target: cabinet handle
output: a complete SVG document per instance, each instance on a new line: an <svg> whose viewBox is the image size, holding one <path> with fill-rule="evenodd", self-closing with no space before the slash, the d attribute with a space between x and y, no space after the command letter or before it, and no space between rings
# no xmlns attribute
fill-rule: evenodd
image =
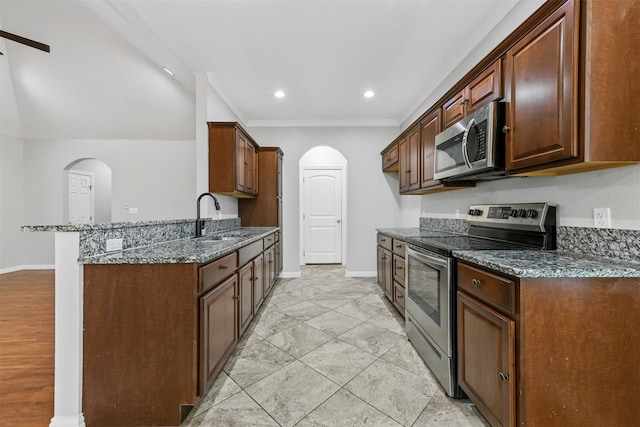
<svg viewBox="0 0 640 427"><path fill-rule="evenodd" d="M397 264L396 269L403 269L403 266L399 265L398 266Z"/></svg>
<svg viewBox="0 0 640 427"><path fill-rule="evenodd" d="M219 268L220 269L224 270L228 269L228 265L220 265Z"/></svg>
<svg viewBox="0 0 640 427"><path fill-rule="evenodd" d="M508 381L509 379L509 374L507 373L505 374L501 372L499 374L499 379L502 381Z"/></svg>
<svg viewBox="0 0 640 427"><path fill-rule="evenodd" d="M479 287L481 284L480 280L474 278L473 280L472 278L472 285L475 287Z"/></svg>
<svg viewBox="0 0 640 427"><path fill-rule="evenodd" d="M503 126L502 131L503 133L507 133L512 129L509 126L505 125L506 126Z"/></svg>
<svg viewBox="0 0 640 427"><path fill-rule="evenodd" d="M463 106L468 103L469 103L469 99L463 99L462 101L461 99L460 105Z"/></svg>
<svg viewBox="0 0 640 427"><path fill-rule="evenodd" d="M396 299L403 299L403 296L402 295L398 295L397 294Z"/></svg>

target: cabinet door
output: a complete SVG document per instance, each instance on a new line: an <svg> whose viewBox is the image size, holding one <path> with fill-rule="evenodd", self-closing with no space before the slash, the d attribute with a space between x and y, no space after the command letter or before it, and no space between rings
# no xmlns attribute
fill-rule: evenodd
<svg viewBox="0 0 640 427"><path fill-rule="evenodd" d="M486 69L467 86L466 90L465 99L466 109L465 114L469 114L481 106L489 102L503 98L502 65L502 61L499 59Z"/></svg>
<svg viewBox="0 0 640 427"><path fill-rule="evenodd" d="M458 319L458 368L459 384L492 426L515 426L515 322L471 298L458 290L457 297Z"/></svg>
<svg viewBox="0 0 640 427"><path fill-rule="evenodd" d="M437 134L441 132L441 109L438 109L424 120L421 123L420 139L421 139L421 180L420 187L425 188L438 183L440 181L434 181L434 164L435 138Z"/></svg>
<svg viewBox="0 0 640 427"><path fill-rule="evenodd" d="M403 285L404 285L405 279L405 259L395 254L392 255L393 267L393 280Z"/></svg>
<svg viewBox="0 0 640 427"><path fill-rule="evenodd" d="M405 309L405 289L400 283L394 282L394 290L393 303L400 313L404 315Z"/></svg>
<svg viewBox="0 0 640 427"><path fill-rule="evenodd" d="M408 191L409 185L409 176L410 171L409 156L409 149L408 138L404 137L398 144L399 160L399 192L402 193Z"/></svg>
<svg viewBox="0 0 640 427"><path fill-rule="evenodd" d="M419 189L420 185L420 127L416 126L414 130L408 135L408 162L409 166L408 175L408 191Z"/></svg>
<svg viewBox="0 0 640 427"><path fill-rule="evenodd" d="M254 172L255 150L254 146L250 142L246 141L244 148L244 159L243 180L244 184L245 192L253 194L254 192Z"/></svg>
<svg viewBox="0 0 640 427"><path fill-rule="evenodd" d="M533 167L578 156L577 121L577 53L577 26L574 22L574 1L568 1L507 52L506 57L505 75L506 125L509 129L506 134L506 168L511 171L521 168Z"/></svg>
<svg viewBox="0 0 640 427"><path fill-rule="evenodd" d="M203 396L216 377L237 342L237 302L236 298L237 290L237 276L234 275L200 298L200 355L199 396Z"/></svg>
<svg viewBox="0 0 640 427"><path fill-rule="evenodd" d="M393 301L393 273L392 262L393 256L391 252L385 249L384 250L383 266L384 272L384 291L387 297L391 301Z"/></svg>
<svg viewBox="0 0 640 427"><path fill-rule="evenodd" d="M443 113L443 128L445 129L451 125L454 124L465 116L465 91L463 90L456 94L451 98L444 104L442 109Z"/></svg>
<svg viewBox="0 0 640 427"><path fill-rule="evenodd" d="M245 172L247 163L246 156L247 155L246 150L248 143L246 136L240 131L236 130L236 169L235 173L236 177L236 190L242 192L246 192L246 172Z"/></svg>
<svg viewBox="0 0 640 427"><path fill-rule="evenodd" d="M253 302L252 298L253 288L253 263L250 262L240 269L238 273L239 299L239 322L238 327L239 331L238 335L240 336L244 331L253 317Z"/></svg>
<svg viewBox="0 0 640 427"><path fill-rule="evenodd" d="M260 254L253 262L253 306L254 314L256 313L263 301L265 289L264 260L264 254Z"/></svg>
<svg viewBox="0 0 640 427"><path fill-rule="evenodd" d="M380 288L384 291L385 287L384 280L385 282L384 266L384 262L385 250L381 247L377 245L377 282Z"/></svg>

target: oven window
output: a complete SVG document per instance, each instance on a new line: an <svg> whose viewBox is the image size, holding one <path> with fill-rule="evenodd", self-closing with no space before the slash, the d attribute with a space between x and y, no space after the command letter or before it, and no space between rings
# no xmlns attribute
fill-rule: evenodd
<svg viewBox="0 0 640 427"><path fill-rule="evenodd" d="M440 283L447 280L444 272L421 261L413 257L408 257L408 285L409 298L421 308L421 310L440 326L441 322L441 306Z"/></svg>

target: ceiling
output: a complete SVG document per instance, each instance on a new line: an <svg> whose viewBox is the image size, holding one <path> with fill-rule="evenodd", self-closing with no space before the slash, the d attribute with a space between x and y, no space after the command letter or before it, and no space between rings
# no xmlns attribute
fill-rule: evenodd
<svg viewBox="0 0 640 427"><path fill-rule="evenodd" d="M194 72L204 72L211 85L241 121L249 125L337 125L341 123L400 126L520 1L541 4L530 0L103 0L0 0L0 29L52 45L50 55L6 41L0 47L10 64L18 111L25 122L25 115L55 125L56 114L45 105L69 96L74 109L95 108L94 114L117 120L120 115L142 119L149 108L166 121L188 122L193 114ZM162 65L170 68L177 76L158 75ZM111 107L87 103L87 96L106 104L113 103ZM27 78L41 80L37 91ZM57 92L51 99L42 99L43 92ZM372 99L362 96L367 89L376 92ZM275 90L282 90L286 95L283 99L274 96ZM87 127L100 125L89 118ZM174 82L159 83L168 78Z"/></svg>

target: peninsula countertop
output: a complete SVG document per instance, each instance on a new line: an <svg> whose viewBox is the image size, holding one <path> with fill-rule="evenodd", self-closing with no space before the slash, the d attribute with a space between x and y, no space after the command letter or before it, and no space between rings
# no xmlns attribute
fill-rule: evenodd
<svg viewBox="0 0 640 427"><path fill-rule="evenodd" d="M214 233L198 238L190 237L114 252L106 253L78 259L81 264L153 264L194 263L203 264L225 255L253 242L261 239L278 230L278 227L243 227Z"/></svg>

